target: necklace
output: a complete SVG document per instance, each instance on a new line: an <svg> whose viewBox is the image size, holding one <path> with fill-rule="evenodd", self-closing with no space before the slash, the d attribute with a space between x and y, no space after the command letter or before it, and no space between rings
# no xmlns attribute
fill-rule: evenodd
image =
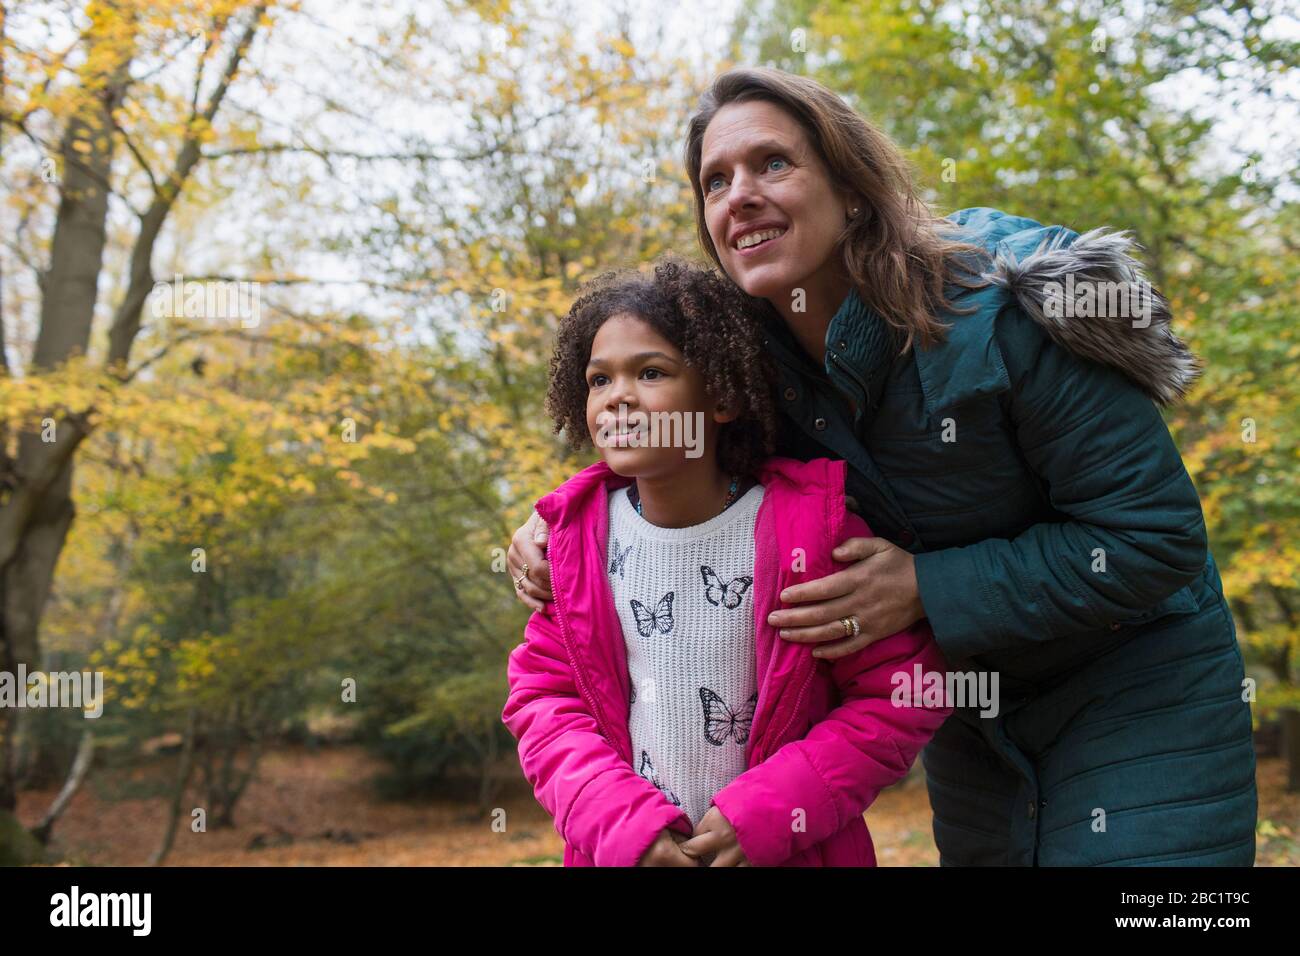
<svg viewBox="0 0 1300 956"><path fill-rule="evenodd" d="M728 496L721 511L725 511L735 502L740 481L739 476L733 476L730 483ZM642 515L642 505L636 483L634 482L628 489L628 496L634 505L638 515Z"/></svg>

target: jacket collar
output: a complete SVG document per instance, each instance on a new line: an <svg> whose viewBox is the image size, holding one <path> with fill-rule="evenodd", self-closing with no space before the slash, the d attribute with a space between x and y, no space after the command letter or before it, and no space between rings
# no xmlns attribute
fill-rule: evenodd
<svg viewBox="0 0 1300 956"><path fill-rule="evenodd" d="M554 490L537 501L536 510L551 529L586 520L590 513L589 508L606 508L608 492L631 484L634 479L619 475L602 459L578 472ZM837 498L842 507L846 464L842 460L816 459L808 462L772 455L761 464L756 477L770 493L774 485L796 495L823 495L834 505Z"/></svg>
<svg viewBox="0 0 1300 956"><path fill-rule="evenodd" d="M915 361L928 415L978 396L1003 391L1009 387L1009 377L993 329L993 321L1005 295L993 286L973 291L951 286L947 294L963 307L975 306L974 313L951 316L946 341L928 349L915 348ZM862 302L856 289L850 290L828 328L828 341L866 384L872 410L877 409L889 369L898 356L896 336L879 313Z"/></svg>
<svg viewBox="0 0 1300 956"><path fill-rule="evenodd" d="M867 396L869 408L873 411L878 408L890 367L897 356L894 334L882 317L862 301L856 290L851 290L833 317L827 331L827 371L833 375L832 357L848 366L858 378Z"/></svg>
<svg viewBox="0 0 1300 956"><path fill-rule="evenodd" d="M1005 300L1005 293L992 285L976 290L966 290L951 296L955 304L965 307L975 306L975 311L968 314L951 314L946 317L948 328L944 341L929 348L915 347L915 359L927 413L931 415L942 409L957 405L976 397L1006 391L1010 386L1010 379L994 330L994 321Z"/></svg>
<svg viewBox="0 0 1300 956"><path fill-rule="evenodd" d="M928 349L915 348L915 360L928 415L980 395L995 393L1009 388L1009 377L993 331L993 319L1006 294L994 287L968 291L958 287L948 290L951 297L964 305L975 305L978 310L968 315L950 316L948 339ZM878 409L889 371L898 354L895 335L879 313L863 302L855 288L848 293L828 325L825 375L835 379L834 354L864 386L871 409ZM763 325L787 364L792 363L813 375L821 374L775 310L763 310Z"/></svg>
<svg viewBox="0 0 1300 956"><path fill-rule="evenodd" d="M929 348L914 347L918 374L927 414L968 401L977 395L994 394L1010 387L1010 379L993 331L993 320L1007 295L992 285L978 290L965 290L958 286L949 288L949 298L977 309L969 315L950 315L947 340ZM878 410L891 365L897 357L897 339L879 312L867 305L853 288L846 296L827 327L827 367L821 372L775 310L762 310L763 327L786 363L794 363L811 375L835 376L831 355L836 355L865 386L872 411Z"/></svg>
<svg viewBox="0 0 1300 956"><path fill-rule="evenodd" d="M761 311L762 324L769 341L775 344L778 355L787 366L792 365L809 375L829 377L834 382L839 374L835 362L847 367L865 391L869 405L873 410L878 406L888 372L895 353L889 328L876 312L864 303L855 291L851 291L842 302L828 325L825 342L826 352L824 368L820 370L795 337L780 314L772 306Z"/></svg>

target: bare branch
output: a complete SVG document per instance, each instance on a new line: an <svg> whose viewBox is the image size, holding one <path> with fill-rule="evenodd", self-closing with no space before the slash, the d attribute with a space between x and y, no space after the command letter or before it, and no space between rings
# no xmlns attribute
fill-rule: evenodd
<svg viewBox="0 0 1300 956"><path fill-rule="evenodd" d="M434 284L432 277L425 282L400 284L365 278L347 279L324 279L309 277L289 277L253 278L216 275L185 277L196 282L219 282L228 283L239 282L281 286L308 285L360 285L397 292L420 292Z"/></svg>
<svg viewBox="0 0 1300 956"><path fill-rule="evenodd" d="M132 253L129 284L126 293L115 314L109 333L109 351L106 361L106 367L125 366L133 342L140 328L142 307L153 285L151 262L153 249L163 224L191 171L201 157L199 142L200 131L198 123L191 123L184 142L177 156L173 170L149 209L141 219L141 227ZM254 8L225 65L219 82L201 115L204 126L210 126L249 48L266 8L264 3Z"/></svg>
<svg viewBox="0 0 1300 956"><path fill-rule="evenodd" d="M124 128L113 117L113 126L125 143L128 149L148 179L155 196L160 195L160 190L157 182L148 164Z"/></svg>
<svg viewBox="0 0 1300 956"><path fill-rule="evenodd" d="M204 159L220 159L229 157L264 154L299 153L312 155L323 160L330 158L354 159L360 161L404 161L427 162L456 161L466 162L480 160L500 155L517 154L523 151L499 146L472 152L452 152L362 153L354 151L319 148L307 145L279 144L270 144L254 147L235 147L203 153Z"/></svg>

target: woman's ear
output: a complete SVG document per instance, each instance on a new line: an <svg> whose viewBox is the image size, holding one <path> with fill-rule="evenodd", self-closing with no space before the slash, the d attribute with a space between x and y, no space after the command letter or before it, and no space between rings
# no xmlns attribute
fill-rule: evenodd
<svg viewBox="0 0 1300 956"><path fill-rule="evenodd" d="M845 215L846 221L853 221L862 218L865 210L865 204L860 196L850 193L844 193L842 197L845 204Z"/></svg>

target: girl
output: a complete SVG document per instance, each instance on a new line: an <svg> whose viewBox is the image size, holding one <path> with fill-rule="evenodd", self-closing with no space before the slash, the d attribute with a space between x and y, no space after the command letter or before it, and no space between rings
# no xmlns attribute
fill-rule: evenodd
<svg viewBox="0 0 1300 956"><path fill-rule="evenodd" d="M924 622L831 661L804 645L779 639L767 620L785 588L838 570L830 551L848 534L870 536L864 521L845 509L845 462L769 457L775 426L768 364L744 294L713 272L666 259L648 276L630 272L607 274L584 291L558 329L546 407L575 449L592 440L604 456L536 503L550 530L549 556L554 601L530 617L523 642L510 654L504 721L517 740L522 770L565 841L564 865L874 865L876 856L862 815L882 788L900 779L951 708L912 706L912 694L894 692L918 673L943 670L943 661ZM859 633L859 620L847 614L841 622L846 638Z"/></svg>

